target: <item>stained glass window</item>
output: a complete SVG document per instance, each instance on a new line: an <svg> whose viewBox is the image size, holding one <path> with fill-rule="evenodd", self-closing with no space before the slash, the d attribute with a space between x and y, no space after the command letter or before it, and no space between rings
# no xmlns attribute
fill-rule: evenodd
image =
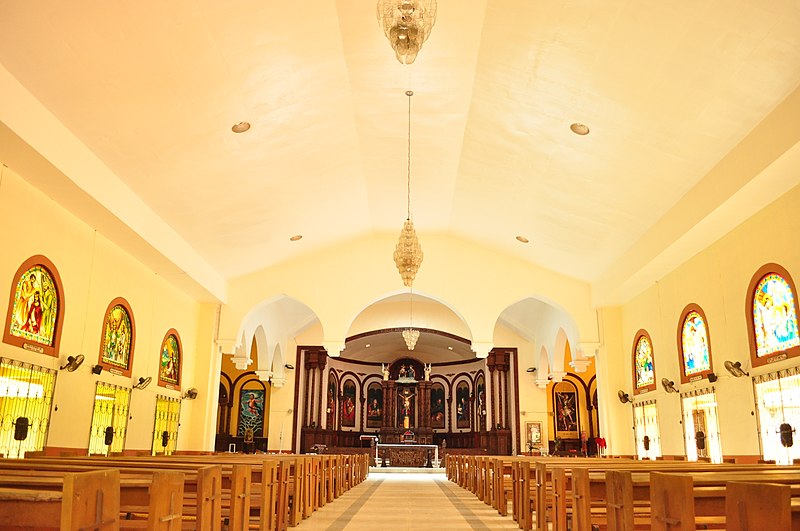
<svg viewBox="0 0 800 531"><path fill-rule="evenodd" d="M756 343L756 357L761 357L796 346L800 345L795 307L794 293L786 280L780 275L776 273L769 273L762 278L757 285L753 297L753 320Z"/></svg>
<svg viewBox="0 0 800 531"><path fill-rule="evenodd" d="M121 304L116 304L111 307L108 312L106 317L102 340L102 362L121 369L126 370L130 367L129 363L133 338L133 329L130 315L126 307Z"/></svg>
<svg viewBox="0 0 800 531"><path fill-rule="evenodd" d="M25 271L17 281L9 329L10 335L46 346L53 346L54 342L58 308L58 297L56 287L51 274L41 265L37 264Z"/></svg>
<svg viewBox="0 0 800 531"><path fill-rule="evenodd" d="M161 347L159 379L162 383L175 385L179 385L180 381L181 356L180 343L175 333L169 333L164 340Z"/></svg>
<svg viewBox="0 0 800 531"><path fill-rule="evenodd" d="M684 372L685 376L688 377L711 369L710 360L708 334L706 324L699 312L692 310L686 314L684 319L681 334L681 344L683 356Z"/></svg>
<svg viewBox="0 0 800 531"><path fill-rule="evenodd" d="M655 384L653 356L652 346L647 336L641 334L637 341L635 349L635 364L636 388L639 389L650 386Z"/></svg>

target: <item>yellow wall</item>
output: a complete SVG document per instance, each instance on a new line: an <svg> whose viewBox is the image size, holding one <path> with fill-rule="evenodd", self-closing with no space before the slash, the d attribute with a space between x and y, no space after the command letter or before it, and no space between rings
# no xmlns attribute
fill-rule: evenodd
<svg viewBox="0 0 800 531"><path fill-rule="evenodd" d="M592 378L596 376L594 359L590 358L590 362L585 371L579 373L568 365L572 360L572 352L569 344L567 344L565 350L565 370L571 374L564 377L563 381L573 382L577 390L578 412L580 420L580 428L581 432L586 432L587 436L591 433L589 426L593 421L589 414L587 406L587 392L586 387L588 387ZM558 382L551 382L547 386L546 390L547 410L547 433L546 440L555 441L555 412L553 402L553 388ZM594 437L603 436L602 432L598 434L595 426ZM543 433L543 441L546 437Z"/></svg>
<svg viewBox="0 0 800 531"><path fill-rule="evenodd" d="M800 248L797 244L800 224L797 206L800 202L800 187L795 187L780 199L674 270L619 309L619 321L613 318L615 310L608 310L609 319L604 319L605 355L614 384L605 397L612 411L614 433L609 442L617 455L634 453L630 404L621 405L615 396L618 388L632 394L632 345L636 331L643 328L649 332L653 342L656 380L666 377L675 382L682 392L709 385L707 380L692 384L680 384L677 331L681 312L689 302L702 306L708 320L713 368L719 379L714 385L717 393L722 447L724 455L754 455L759 453L751 378L732 378L723 367L724 360L740 361L745 368L750 365L746 315L747 287L757 269L766 263L775 262L786 268L797 282L800 278ZM660 385L657 390L640 396L657 400L662 446L664 455L684 455L679 394L666 394ZM798 359L794 359L751 370L752 376L798 364Z"/></svg>
<svg viewBox="0 0 800 531"><path fill-rule="evenodd" d="M208 376L203 369L209 366L215 315L214 308L197 302L148 269L105 237L69 213L10 169L3 167L0 188L0 246L3 250L0 266L0 293L4 300L0 305L0 319L6 320L7 299L17 268L30 256L41 254L47 256L56 266L63 284L65 307L63 316L64 322L60 347L61 359L81 353L87 357L85 362L75 373L60 372L57 379L48 443L48 447L87 448L96 380L129 387L141 376L152 376L154 382L144 390L132 392L126 449L151 449L156 393L177 397L181 391L161 389L156 385L161 341L170 327L179 331L184 351L182 371L183 388L198 387L200 394L196 401L183 401L178 449L202 449L205 445L205 404L209 397L207 390ZM104 312L112 299L122 296L130 303L136 328L135 346L132 379L105 372L98 376L91 373L91 368L98 360ZM30 352L2 343L0 347L0 355L56 369L62 364L53 357Z"/></svg>
<svg viewBox="0 0 800 531"><path fill-rule="evenodd" d="M249 383L254 379L258 379L256 375L252 374L236 382L244 373L260 370L258 364L257 347L254 342L252 349L253 351L251 357L253 362L246 371L237 369L231 360L230 356L223 356L222 363L222 370L234 383L234 388L228 388L229 399L232 403L231 417L228 434L237 436L238 421L240 406L240 392L243 386L247 389L253 388L260 389L260 386ZM264 435L269 434L270 422L270 413L271 384L268 382L263 382L265 386L264 415ZM227 381L225 383L226 389L228 386Z"/></svg>
<svg viewBox="0 0 800 531"><path fill-rule="evenodd" d="M294 298L310 308L324 325L323 340L343 344L353 322L363 309L390 295L406 292L391 261L392 251L396 243L396 234L375 234L300 257L231 281L228 302L222 313L220 328L220 340L238 342L237 333L245 315L262 302L284 295ZM533 297L551 302L568 313L575 322L582 341L597 341L597 326L595 313L591 307L589 284L530 264L504 254L490 252L485 248L464 240L445 235L425 235L425 262L415 280L413 291L449 306L462 319L469 334L464 335L474 342L495 344L494 331L498 317L506 308L523 299Z"/></svg>

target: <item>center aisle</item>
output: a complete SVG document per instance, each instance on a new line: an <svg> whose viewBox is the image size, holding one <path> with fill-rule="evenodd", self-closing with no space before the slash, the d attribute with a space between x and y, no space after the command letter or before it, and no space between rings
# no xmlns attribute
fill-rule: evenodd
<svg viewBox="0 0 800 531"><path fill-rule="evenodd" d="M519 529L510 516L502 517L492 507L481 502L472 494L446 479L445 474L415 473L389 473L371 472L367 480L347 492L332 503L326 505L298 526L298 530L346 530L350 531L383 529L388 530L476 530Z"/></svg>

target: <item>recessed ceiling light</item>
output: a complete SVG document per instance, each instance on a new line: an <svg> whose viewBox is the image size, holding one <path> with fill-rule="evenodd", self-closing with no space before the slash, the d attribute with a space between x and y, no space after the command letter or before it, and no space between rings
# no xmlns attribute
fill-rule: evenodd
<svg viewBox="0 0 800 531"><path fill-rule="evenodd" d="M367 343L365 346L365 348L370 348L371 346L371 344Z"/></svg>
<svg viewBox="0 0 800 531"><path fill-rule="evenodd" d="M236 123L232 126L231 130L235 133L242 133L248 131L252 125L248 122L244 121Z"/></svg>
<svg viewBox="0 0 800 531"><path fill-rule="evenodd" d="M293 241L298 241L304 237L301 235L295 235L291 237L290 236L290 241L295 242Z"/></svg>
<svg viewBox="0 0 800 531"><path fill-rule="evenodd" d="M581 136L586 135L590 132L589 127L581 123L574 123L569 126L573 133Z"/></svg>
<svg viewBox="0 0 800 531"><path fill-rule="evenodd" d="M452 346L448 346L447 349L452 351L453 349L453 347Z"/></svg>
<svg viewBox="0 0 800 531"><path fill-rule="evenodd" d="M522 243L526 243L525 244L529 243L529 239L523 236L516 236L516 240Z"/></svg>

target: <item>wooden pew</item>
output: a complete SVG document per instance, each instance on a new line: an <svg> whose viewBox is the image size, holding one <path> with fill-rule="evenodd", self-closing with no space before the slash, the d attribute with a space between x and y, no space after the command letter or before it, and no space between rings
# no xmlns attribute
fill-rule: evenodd
<svg viewBox="0 0 800 531"><path fill-rule="evenodd" d="M694 529L696 525L721 528L726 525L727 499L727 486L737 482L745 482L755 484L781 484L789 489L792 526L783 529L800 529L800 474L794 471L767 468L763 470L716 472L705 471L676 473L615 471L609 473L609 491L622 494L610 495L608 529L666 529ZM611 503L619 505L612 511ZM768 527L764 529L781 529L777 527Z"/></svg>
<svg viewBox="0 0 800 531"><path fill-rule="evenodd" d="M0 460L0 470L28 470L66 472L85 471L103 469L115 469L128 478L136 475L150 477L156 472L181 472L184 476L184 486L183 513L184 519L194 519L193 525L200 531L220 531L222 523L222 487L221 468L216 466L185 464L179 464L167 461L150 461L146 458L133 458L123 461L107 460L98 458L72 457L46 457L42 458L15 460ZM133 496L131 489L125 489L126 496ZM142 502L139 496L139 505L147 505L146 501ZM136 503L129 499L129 503Z"/></svg>
<svg viewBox="0 0 800 531"><path fill-rule="evenodd" d="M745 531L761 529L799 529L793 517L791 489L788 485L782 485L766 483L729 482L726 489L726 526L728 531Z"/></svg>
<svg viewBox="0 0 800 531"><path fill-rule="evenodd" d="M149 478L120 475L118 493L120 512L122 516L120 529L143 529L165 531L177 531L181 529L184 480L184 474L176 472L155 472ZM40 489L48 487L59 486L66 476L74 473L37 470L35 476L28 470L4 470L0 467L0 488L9 488Z"/></svg>
<svg viewBox="0 0 800 531"><path fill-rule="evenodd" d="M658 473L651 473L651 491L652 529L658 531L696 529L696 525L724 527L729 525L726 519L729 507L728 485L739 483L734 478L739 477L746 481L745 486L735 486L733 493L730 497L731 525L740 526L749 520L766 525L746 529L800 529L800 476L797 472L783 473L776 472L756 474L721 474L705 473L686 475ZM758 509L771 507L777 509L774 514L762 512ZM745 506L744 499L748 494L752 496ZM776 495L775 499L768 498L771 493ZM751 510L746 510L748 504Z"/></svg>
<svg viewBox="0 0 800 531"><path fill-rule="evenodd" d="M5 529L89 529L120 530L119 491L119 472L111 470L91 472L69 473L60 478L50 478L50 486L46 488L36 488L8 487L0 488L0 528ZM41 481L39 487L46 487Z"/></svg>
<svg viewBox="0 0 800 531"><path fill-rule="evenodd" d="M257 526L261 530L274 531L297 525L320 506L366 478L369 470L369 455L338 456L310 456L257 454L253 455L231 454L216 454L199 456L141 457L85 457L66 460L62 458L38 458L25 461L34 466L57 462L64 466L114 467L126 471L161 469L197 469L211 463L223 471L217 483L218 493L197 494L198 499L216 500L217 508L211 517L213 527L201 526L198 513L198 529L219 530L224 517L228 516L230 529ZM192 499L194 489L187 488L187 498ZM249 467L250 475L248 480L246 469L237 466Z"/></svg>

